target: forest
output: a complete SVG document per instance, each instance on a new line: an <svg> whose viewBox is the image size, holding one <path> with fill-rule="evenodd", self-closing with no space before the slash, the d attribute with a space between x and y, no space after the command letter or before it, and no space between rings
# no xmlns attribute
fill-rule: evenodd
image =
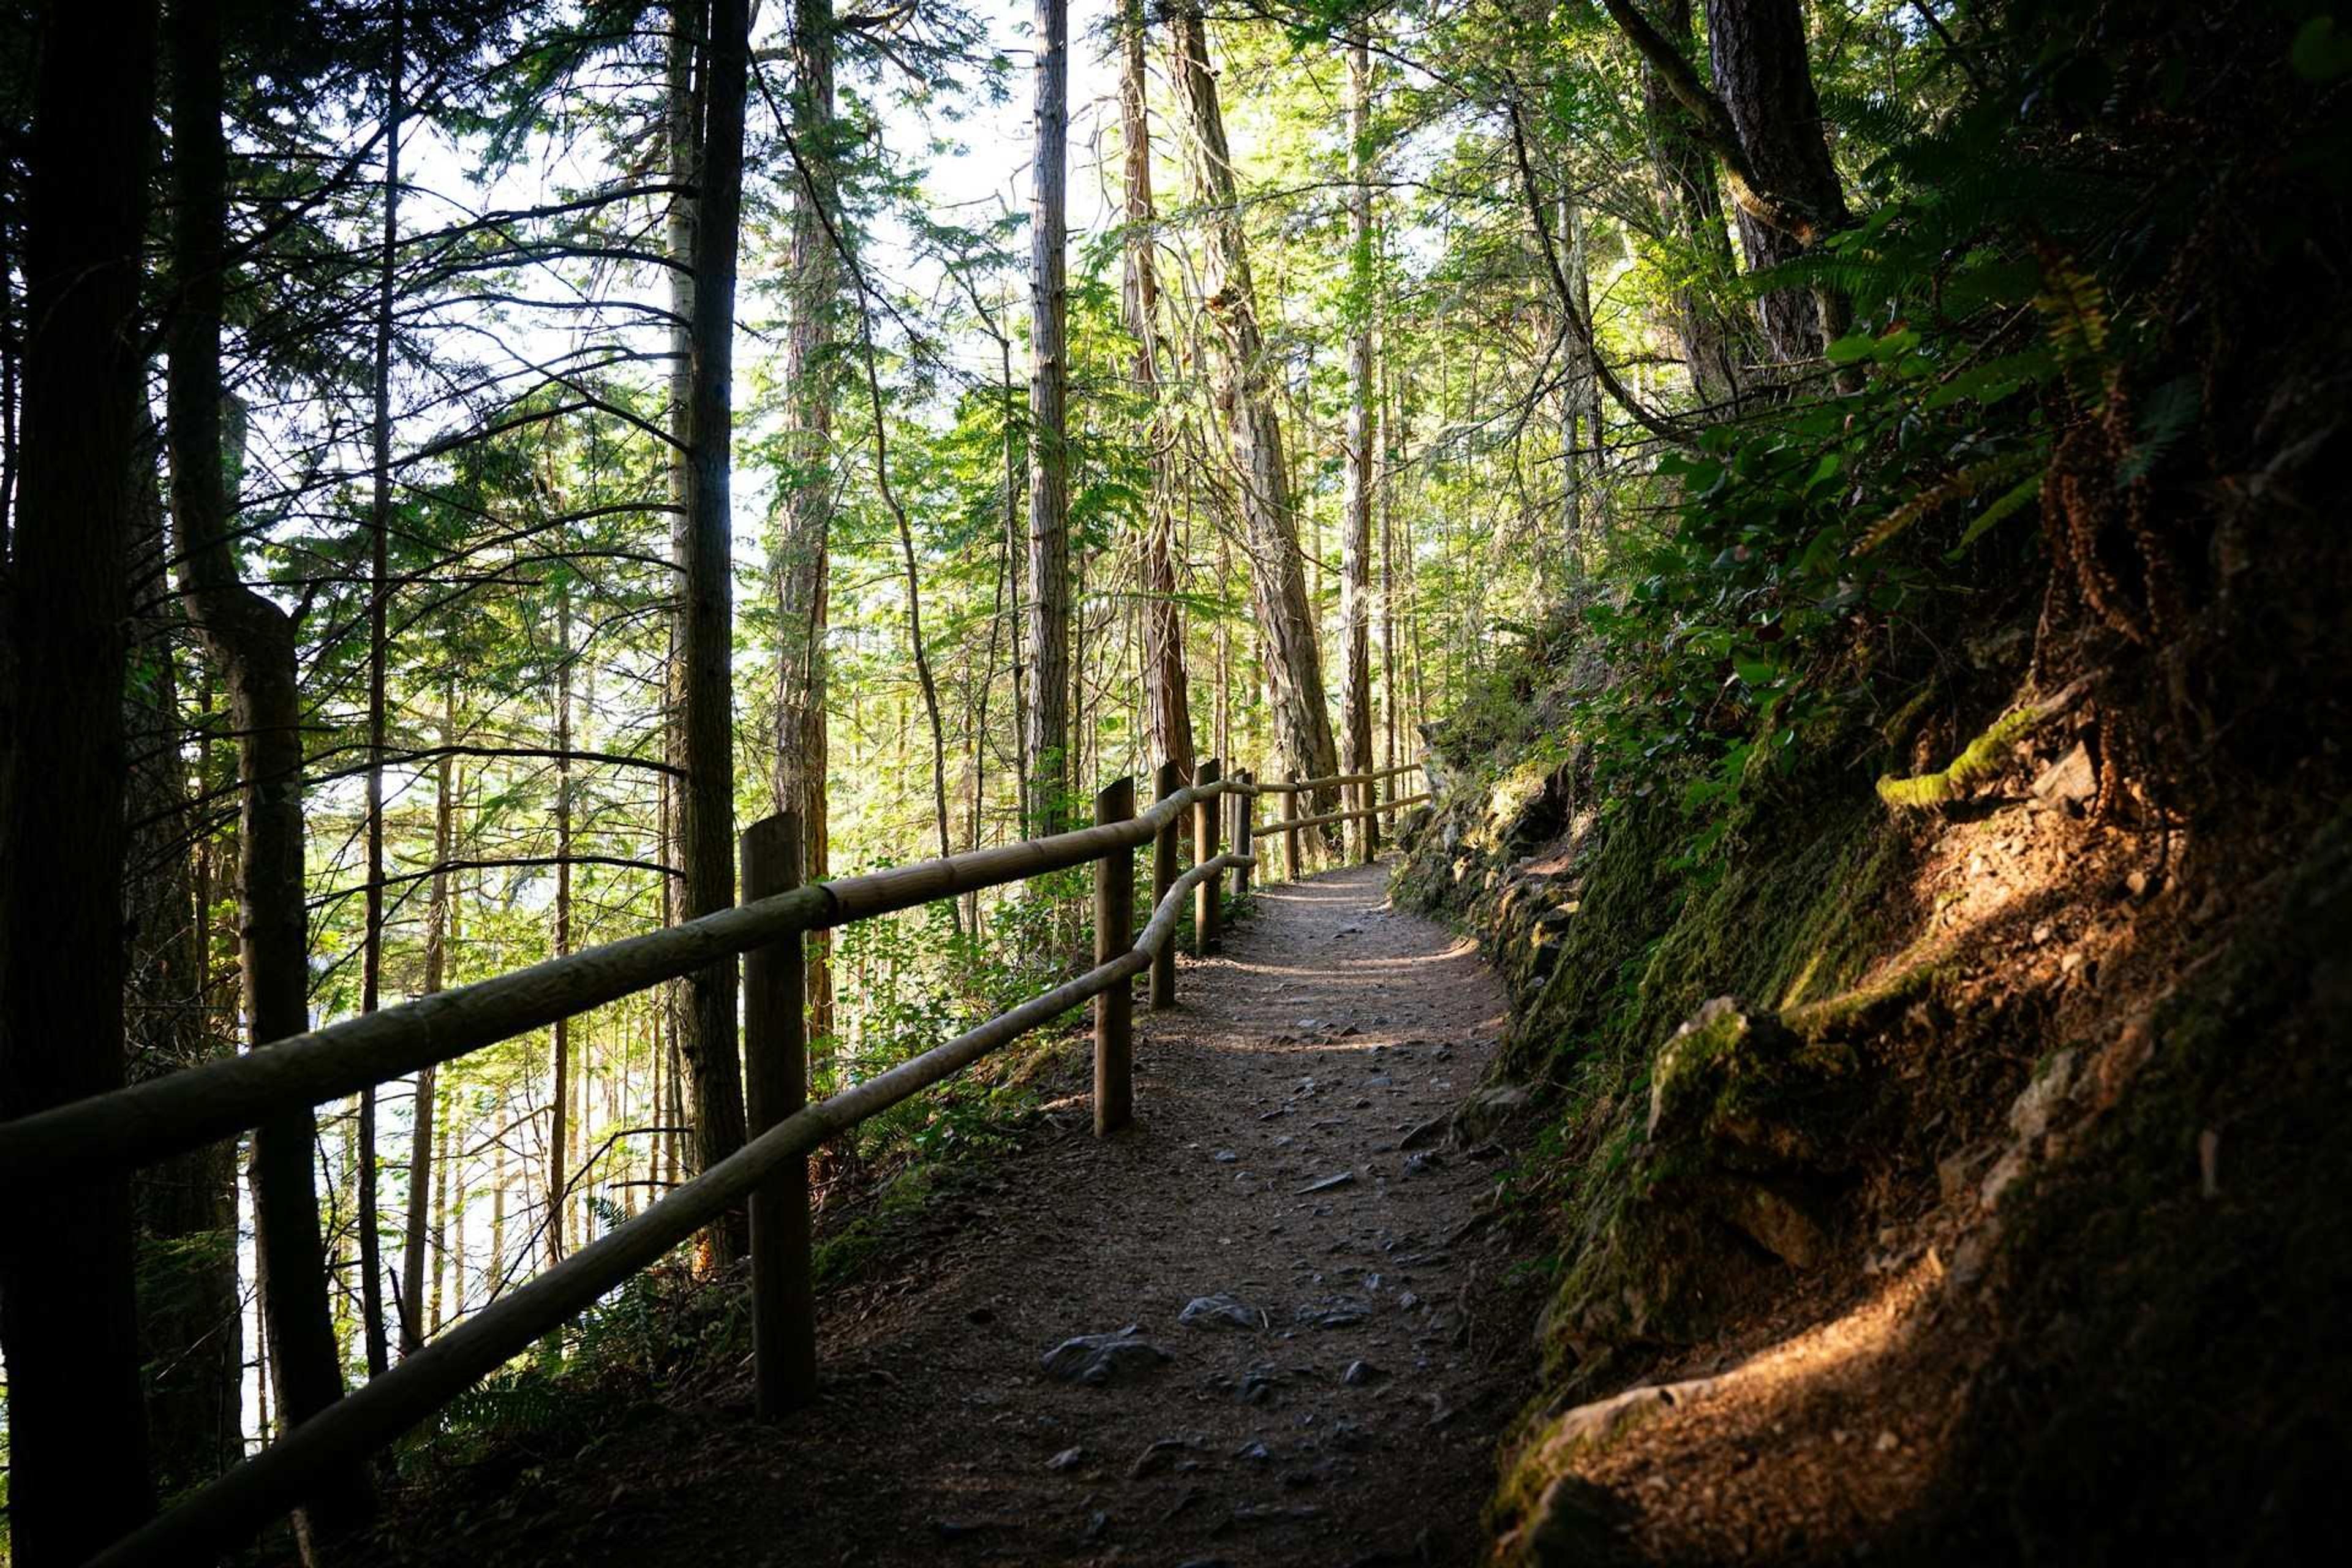
<svg viewBox="0 0 2352 1568"><path fill-rule="evenodd" d="M2352 1441L2352 1358L2327 1331L2352 1280L2345 1022L2352 891L2347 796L2352 15L2312 0L25 0L0 20L0 1563L1495 1563L2294 1561Z"/></svg>

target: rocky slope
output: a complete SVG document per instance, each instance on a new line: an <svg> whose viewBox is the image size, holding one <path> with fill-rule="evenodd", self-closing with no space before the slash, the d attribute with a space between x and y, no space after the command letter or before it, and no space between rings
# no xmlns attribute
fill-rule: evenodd
<svg viewBox="0 0 2352 1568"><path fill-rule="evenodd" d="M2077 693L1977 712L1976 744L1890 733L1748 795L1712 853L1695 854L1681 807L1626 781L1603 793L1572 736L1574 704L1558 691L1531 706L1533 731L1480 757L1436 742L1441 802L1412 825L1399 901L1457 920L1486 944L1511 990L1512 1022L1483 1103L1513 1120L1515 1213L1551 1247L1553 1290L1538 1331L1545 1372L1506 1451L1489 1521L1497 1563L1843 1561L1868 1551L1906 1561L2068 1560L2273 1560L2326 1486L2325 1452L2344 1452L2347 1360L2322 1326L2352 1278L2342 1140L2324 1133L2348 1105L2342 1002L2352 986L2352 829L2323 797L2200 823L2103 801ZM1872 787L1887 757L1937 753L1971 760L1936 786Z"/></svg>

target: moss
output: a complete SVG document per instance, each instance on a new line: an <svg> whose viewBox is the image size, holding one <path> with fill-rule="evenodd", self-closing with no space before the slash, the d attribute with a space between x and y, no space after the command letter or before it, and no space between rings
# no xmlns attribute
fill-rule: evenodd
<svg viewBox="0 0 2352 1568"><path fill-rule="evenodd" d="M1996 774L2007 762L2009 750L2048 715L2044 710L2029 705L2010 710L1973 741L1945 769L1910 778L1882 776L1875 784L1878 796L1891 807L1916 809L1941 804L1962 795L1979 783Z"/></svg>

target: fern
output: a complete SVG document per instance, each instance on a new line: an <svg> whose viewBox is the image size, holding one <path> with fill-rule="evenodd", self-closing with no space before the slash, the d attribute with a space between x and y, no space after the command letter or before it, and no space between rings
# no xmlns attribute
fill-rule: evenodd
<svg viewBox="0 0 2352 1568"><path fill-rule="evenodd" d="M1972 497L2029 468L2039 468L2044 454L2031 448L2002 454L1971 465L1906 500L1864 532L1848 552L1856 558L1877 550L1922 518L1955 501ZM2010 502L2018 493L2013 490L1988 510L2016 510ZM1971 539L1990 523L1980 517L1968 537ZM2038 490L2040 477L2038 472L2031 481ZM2021 496L2014 504L2024 504Z"/></svg>

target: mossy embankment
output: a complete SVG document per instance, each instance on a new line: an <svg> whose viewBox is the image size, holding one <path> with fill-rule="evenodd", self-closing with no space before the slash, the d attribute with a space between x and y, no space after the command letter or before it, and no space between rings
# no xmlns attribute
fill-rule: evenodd
<svg viewBox="0 0 2352 1568"><path fill-rule="evenodd" d="M1442 798L1407 838L1397 898L1456 920L1488 945L1509 984L1515 1015L1497 1073L1513 1084L1511 1215L1543 1236L1553 1292L1538 1330L1544 1372L1503 1455L1490 1519L1498 1563L1700 1560L1735 1548L1769 1560L1839 1560L1862 1548L1912 1561L1997 1561L2029 1552L2121 1562L2179 1531L2246 1562L2312 1503L2319 1454L2342 1452L2346 1359L2321 1331L2352 1276L2338 1155L2322 1153L2352 1098L2344 1075L2352 834L2324 801L2284 795L2206 828L2101 819L2074 718L2000 728L2037 697L2022 669L1994 672L1877 729L1812 737L1809 762L1749 782L1705 851L1678 796L1653 779L1598 780L1568 691L1536 697L1517 733L1433 733ZM1953 797L1919 807L1878 784L1969 758ZM1869 1321L1873 1350L1813 1370L1789 1350Z"/></svg>

